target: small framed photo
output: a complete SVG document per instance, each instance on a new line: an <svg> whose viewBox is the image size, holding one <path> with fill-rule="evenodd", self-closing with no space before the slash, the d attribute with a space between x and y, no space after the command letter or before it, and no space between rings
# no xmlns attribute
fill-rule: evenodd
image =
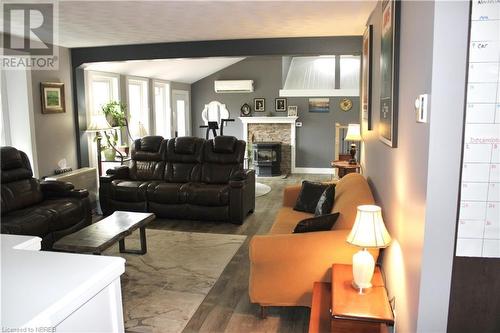
<svg viewBox="0 0 500 333"><path fill-rule="evenodd" d="M65 106L64 83L59 83L41 82L41 96L42 112L43 114L58 113L65 113Z"/></svg>
<svg viewBox="0 0 500 333"><path fill-rule="evenodd" d="M287 102L286 98L276 98L275 101L275 111L278 112L286 112L287 110Z"/></svg>
<svg viewBox="0 0 500 333"><path fill-rule="evenodd" d="M327 113L329 112L329 108L330 100L329 98L309 98L309 112Z"/></svg>
<svg viewBox="0 0 500 333"><path fill-rule="evenodd" d="M254 111L257 112L264 112L265 110L265 98L255 98L254 101Z"/></svg>
<svg viewBox="0 0 500 333"><path fill-rule="evenodd" d="M289 117L293 117L297 116L298 112L298 107L296 106L288 106L288 115Z"/></svg>

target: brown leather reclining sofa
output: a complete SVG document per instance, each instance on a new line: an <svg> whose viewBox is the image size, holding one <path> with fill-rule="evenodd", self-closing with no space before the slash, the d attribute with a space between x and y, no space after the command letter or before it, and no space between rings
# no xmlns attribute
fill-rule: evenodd
<svg viewBox="0 0 500 333"><path fill-rule="evenodd" d="M71 183L55 181L40 181L34 178L28 157L25 153L14 148L6 146L1 148L1 233L38 236L42 238L42 249L50 249L55 241L86 226L91 224L91 208L87 190L75 190Z"/></svg>
<svg viewBox="0 0 500 333"><path fill-rule="evenodd" d="M117 210L148 212L153 212L159 217L179 219L225 221L237 224L242 224L246 216L255 210L255 174L253 170L243 170L243 164L246 143L231 136L219 136L210 141L194 137L181 137L173 139L165 139L160 136L148 136L134 141L131 151L131 160L128 165L108 170L107 175L100 177L100 205L104 214L108 215Z"/></svg>

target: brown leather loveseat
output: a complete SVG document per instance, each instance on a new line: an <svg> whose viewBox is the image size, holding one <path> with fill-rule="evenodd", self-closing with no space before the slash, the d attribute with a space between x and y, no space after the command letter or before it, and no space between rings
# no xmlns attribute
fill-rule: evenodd
<svg viewBox="0 0 500 333"><path fill-rule="evenodd" d="M160 217L178 219L224 221L241 224L249 213L253 212L255 205L255 174L253 170L243 170L243 164L246 143L231 136L219 136L212 140L206 140L194 137L182 137L171 139L164 139L160 136L148 136L135 141L132 147L129 165L108 170L107 175L100 178L100 203L105 216L117 210L152 212Z"/></svg>
<svg viewBox="0 0 500 333"><path fill-rule="evenodd" d="M75 190L71 183L55 181L40 181L34 178L28 157L25 153L14 148L6 146L1 148L1 233L38 236L42 238L42 249L50 249L55 241L86 226L91 224L91 208L87 190Z"/></svg>

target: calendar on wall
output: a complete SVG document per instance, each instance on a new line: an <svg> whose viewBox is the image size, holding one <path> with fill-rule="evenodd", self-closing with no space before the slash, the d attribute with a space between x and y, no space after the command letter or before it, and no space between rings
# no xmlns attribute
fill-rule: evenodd
<svg viewBox="0 0 500 333"><path fill-rule="evenodd" d="M500 258L500 1L474 0L472 4L470 27L470 36L465 124L461 188L456 255L466 257L485 257Z"/></svg>

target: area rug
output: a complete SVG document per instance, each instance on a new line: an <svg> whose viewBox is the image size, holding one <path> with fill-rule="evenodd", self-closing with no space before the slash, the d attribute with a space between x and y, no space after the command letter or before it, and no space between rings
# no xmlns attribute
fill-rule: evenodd
<svg viewBox="0 0 500 333"><path fill-rule="evenodd" d="M260 183L256 182L258 183L255 183L255 197L258 197L263 196L267 194L271 191L271 187L265 184Z"/></svg>
<svg viewBox="0 0 500 333"><path fill-rule="evenodd" d="M144 255L120 254L116 245L104 253L105 255L120 256L126 258L126 268L121 280L124 310L125 332L181 332L220 276L226 266L245 240L247 236L218 234L179 232L147 229L147 238L148 252ZM132 249L139 248L138 231L126 238L126 247Z"/></svg>

